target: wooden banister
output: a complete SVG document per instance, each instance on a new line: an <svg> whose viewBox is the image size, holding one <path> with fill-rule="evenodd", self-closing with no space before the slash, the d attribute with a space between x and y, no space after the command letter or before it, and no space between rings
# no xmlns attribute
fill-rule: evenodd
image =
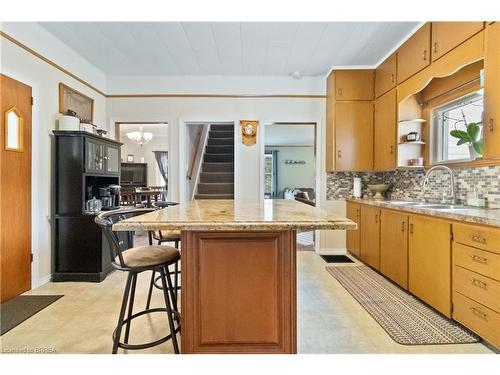
<svg viewBox="0 0 500 375"><path fill-rule="evenodd" d="M194 151L191 161L189 169L186 176L188 180L191 180L194 172L194 169L198 155L199 151L199 147L201 139L202 134L202 130L200 130L197 135Z"/></svg>

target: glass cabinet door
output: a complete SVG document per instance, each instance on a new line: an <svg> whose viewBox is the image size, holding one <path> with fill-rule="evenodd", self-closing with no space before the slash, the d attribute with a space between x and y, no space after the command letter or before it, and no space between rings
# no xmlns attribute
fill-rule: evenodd
<svg viewBox="0 0 500 375"><path fill-rule="evenodd" d="M104 146L102 143L94 142L88 139L86 141L86 172L104 172Z"/></svg>
<svg viewBox="0 0 500 375"><path fill-rule="evenodd" d="M108 145L106 147L106 163L107 161L106 172L108 173L112 173L116 174L119 172L120 162L120 149L114 146Z"/></svg>

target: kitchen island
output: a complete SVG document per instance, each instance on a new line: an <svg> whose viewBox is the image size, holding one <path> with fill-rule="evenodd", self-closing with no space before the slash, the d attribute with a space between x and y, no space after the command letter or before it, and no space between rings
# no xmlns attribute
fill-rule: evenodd
<svg viewBox="0 0 500 375"><path fill-rule="evenodd" d="M181 254L181 306L182 310L181 337L181 353L297 353L296 314L296 230L326 229L331 230L356 229L356 224L348 219L299 202L287 200L266 200L261 203L246 203L230 200L196 200L125 220L114 225L113 230L180 230L182 247Z"/></svg>

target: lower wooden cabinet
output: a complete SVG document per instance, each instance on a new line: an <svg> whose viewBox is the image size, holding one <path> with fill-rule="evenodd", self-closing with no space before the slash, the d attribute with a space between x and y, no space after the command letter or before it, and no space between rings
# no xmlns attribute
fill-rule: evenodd
<svg viewBox="0 0 500 375"><path fill-rule="evenodd" d="M360 259L375 269L379 270L380 266L380 209L376 207L361 205L361 218L360 241Z"/></svg>
<svg viewBox="0 0 500 375"><path fill-rule="evenodd" d="M408 263L408 288L410 292L424 301L448 317L451 317L451 224L446 221L423 216L409 215Z"/></svg>
<svg viewBox="0 0 500 375"><path fill-rule="evenodd" d="M407 290L408 287L408 215L399 212L387 210L381 210L380 219L380 272L399 285Z"/></svg>
<svg viewBox="0 0 500 375"><path fill-rule="evenodd" d="M358 229L354 230L350 230L346 231L346 247L349 252L350 253L358 258L360 257L360 220L361 208L360 204L353 203L351 202L347 202L346 207L346 214L347 218L353 221L358 225Z"/></svg>

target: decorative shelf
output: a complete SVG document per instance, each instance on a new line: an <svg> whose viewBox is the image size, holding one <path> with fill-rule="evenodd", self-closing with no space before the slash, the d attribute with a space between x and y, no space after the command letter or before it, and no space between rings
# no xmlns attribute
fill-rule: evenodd
<svg viewBox="0 0 500 375"><path fill-rule="evenodd" d="M419 123L425 123L426 121L425 119L417 118L419 119L402 120L398 121L399 126L400 125L404 124Z"/></svg>
<svg viewBox="0 0 500 375"><path fill-rule="evenodd" d="M425 145L426 143L422 141L409 141L405 142L399 142L398 145L414 144L417 145Z"/></svg>

